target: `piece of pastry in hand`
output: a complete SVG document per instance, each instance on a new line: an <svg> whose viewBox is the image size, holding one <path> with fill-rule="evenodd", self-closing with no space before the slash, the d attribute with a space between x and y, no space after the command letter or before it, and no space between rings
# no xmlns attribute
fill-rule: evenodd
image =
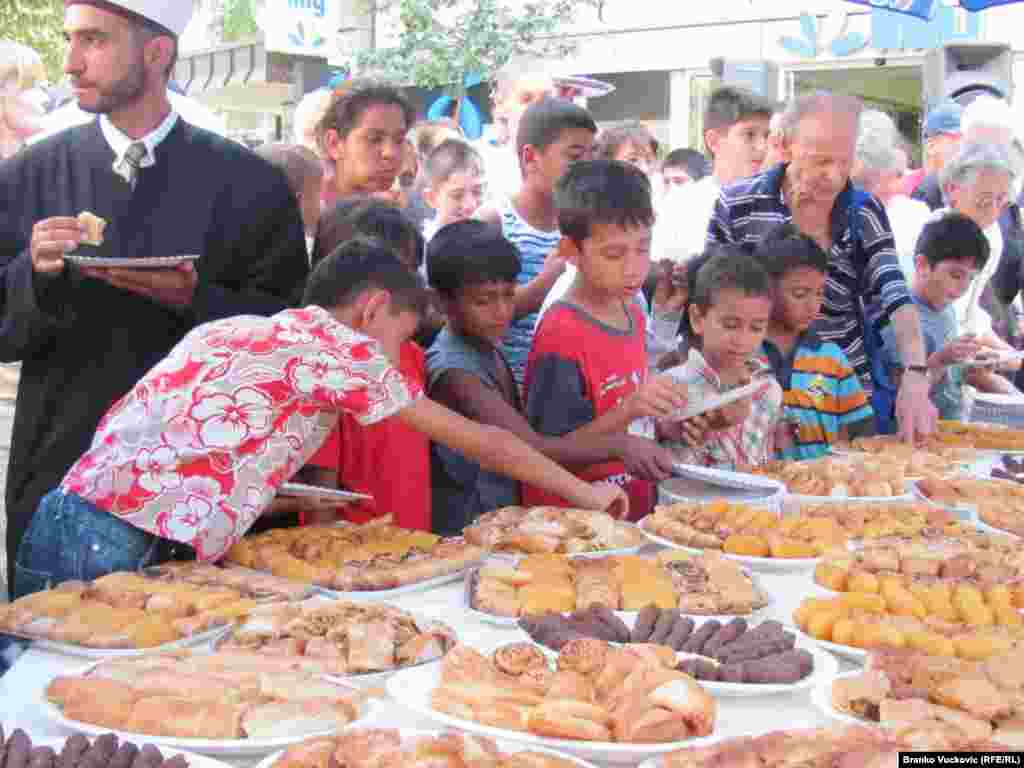
<svg viewBox="0 0 1024 768"><path fill-rule="evenodd" d="M88 211L85 211L78 214L77 219L79 223L83 228L85 233L80 241L84 244L94 246L101 246L104 240L104 231L107 225L106 220Z"/></svg>

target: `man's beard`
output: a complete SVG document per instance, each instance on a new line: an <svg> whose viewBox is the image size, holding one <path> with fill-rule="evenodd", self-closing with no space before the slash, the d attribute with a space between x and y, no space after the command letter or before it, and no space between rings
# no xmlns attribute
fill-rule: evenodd
<svg viewBox="0 0 1024 768"><path fill-rule="evenodd" d="M84 111L95 114L107 114L136 102L140 99L145 89L145 73L140 61L139 66L133 68L122 78L102 89L95 86L96 100L92 105L88 105L79 100L79 107Z"/></svg>

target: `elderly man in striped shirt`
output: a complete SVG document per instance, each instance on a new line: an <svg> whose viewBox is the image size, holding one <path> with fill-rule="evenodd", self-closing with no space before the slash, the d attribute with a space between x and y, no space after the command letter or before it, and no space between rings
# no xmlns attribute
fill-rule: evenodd
<svg viewBox="0 0 1024 768"><path fill-rule="evenodd" d="M723 189L709 225L708 242L757 245L768 231L787 221L819 243L829 254L829 268L820 337L839 344L870 393L872 389L871 366L865 346L865 325L893 324L901 359L907 361L894 408L904 440L914 441L935 429L936 411L928 399L929 385L925 351L918 317L897 258L890 224L881 202L855 188L849 180L862 104L855 99L825 91L797 98L788 107L784 116L786 162ZM863 320L865 307L870 307L868 323Z"/></svg>

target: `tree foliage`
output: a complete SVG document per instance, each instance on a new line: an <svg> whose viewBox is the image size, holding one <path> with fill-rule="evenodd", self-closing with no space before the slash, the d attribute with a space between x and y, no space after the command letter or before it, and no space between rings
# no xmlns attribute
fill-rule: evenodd
<svg viewBox="0 0 1024 768"><path fill-rule="evenodd" d="M223 0L223 22L222 41L227 42L235 42L247 40L259 35L260 31L256 16L253 0Z"/></svg>
<svg viewBox="0 0 1024 768"><path fill-rule="evenodd" d="M0 0L0 38L8 38L29 46L38 52L44 61L51 82L58 82L62 76L64 50L63 31L64 6L62 0Z"/></svg>
<svg viewBox="0 0 1024 768"><path fill-rule="evenodd" d="M564 56L571 52L572 46L550 38L562 25L572 20L574 8L584 0L532 0L514 7L499 0L394 0L393 10L400 26L395 46L358 52L355 57L358 70L422 87L450 87L455 95L462 95L465 77L475 75L488 80L511 59L518 56Z"/></svg>

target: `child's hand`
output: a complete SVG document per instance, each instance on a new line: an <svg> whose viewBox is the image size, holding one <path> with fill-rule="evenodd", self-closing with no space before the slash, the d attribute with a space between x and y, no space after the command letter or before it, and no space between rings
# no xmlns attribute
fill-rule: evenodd
<svg viewBox="0 0 1024 768"><path fill-rule="evenodd" d="M591 486L595 494L595 501L594 508L607 513L617 519L627 519L629 514L629 500L622 488L611 483L599 482Z"/></svg>
<svg viewBox="0 0 1024 768"><path fill-rule="evenodd" d="M566 265L565 259L559 256L557 250L551 252L546 256L542 270L541 276L554 279L560 276L565 271Z"/></svg>
<svg viewBox="0 0 1024 768"><path fill-rule="evenodd" d="M942 367L955 364L975 358L983 347L975 336L961 336L950 341L940 350L934 353L927 363L933 367Z"/></svg>
<svg viewBox="0 0 1024 768"><path fill-rule="evenodd" d="M622 458L627 470L631 474L643 480L658 482L671 476L674 459L671 452L654 441L645 438L629 435L625 436L626 443Z"/></svg>
<svg viewBox="0 0 1024 768"><path fill-rule="evenodd" d="M678 443L694 448L701 446L706 442L707 435L713 430L707 414L702 414L683 421L669 420L656 422L656 430L659 441L664 441Z"/></svg>
<svg viewBox="0 0 1024 768"><path fill-rule="evenodd" d="M687 407L687 386L668 375L652 376L635 392L630 396L626 402L631 414L631 420L648 417L659 418L667 417L675 411Z"/></svg>
<svg viewBox="0 0 1024 768"><path fill-rule="evenodd" d="M716 416L711 421L714 426L718 429L723 429L743 423L750 415L752 408L752 399L745 397L741 399L723 406L713 412Z"/></svg>
<svg viewBox="0 0 1024 768"><path fill-rule="evenodd" d="M683 311L688 297L687 277L685 264L678 264L669 259L663 259L656 266L657 271L656 284L653 301L653 308L658 315L677 314Z"/></svg>

